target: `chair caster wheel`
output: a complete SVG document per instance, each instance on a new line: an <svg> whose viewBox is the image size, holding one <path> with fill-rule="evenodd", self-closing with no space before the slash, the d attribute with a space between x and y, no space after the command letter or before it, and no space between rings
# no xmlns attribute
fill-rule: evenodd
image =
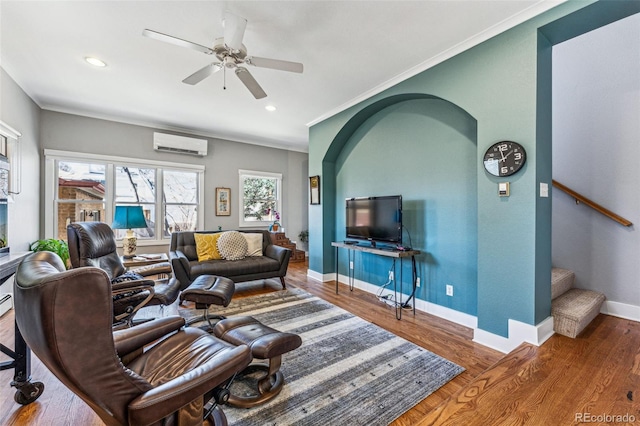
<svg viewBox="0 0 640 426"><path fill-rule="evenodd" d="M226 404L228 401L230 396L230 392L228 389L224 388L214 389L213 397L217 404L222 405Z"/></svg>
<svg viewBox="0 0 640 426"><path fill-rule="evenodd" d="M43 393L44 389L44 384L41 382L36 382L32 383L27 383L19 387L19 388L14 395L14 401L19 404L23 405L27 405L33 402Z"/></svg>

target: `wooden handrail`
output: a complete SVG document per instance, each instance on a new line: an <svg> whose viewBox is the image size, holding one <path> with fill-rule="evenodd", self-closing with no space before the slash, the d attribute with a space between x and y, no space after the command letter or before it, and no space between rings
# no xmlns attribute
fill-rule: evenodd
<svg viewBox="0 0 640 426"><path fill-rule="evenodd" d="M568 194L575 199L577 204L581 202L597 211L602 214L624 226L629 227L633 225L632 222L616 214L591 200L584 196L576 192L564 185L555 180L552 180L553 186L563 191Z"/></svg>

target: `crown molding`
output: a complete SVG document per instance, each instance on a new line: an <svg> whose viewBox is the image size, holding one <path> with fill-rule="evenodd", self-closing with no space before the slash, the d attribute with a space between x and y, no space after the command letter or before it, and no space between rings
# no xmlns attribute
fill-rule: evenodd
<svg viewBox="0 0 640 426"><path fill-rule="evenodd" d="M339 106L329 111L306 124L309 127L319 123L392 87L443 62L490 39L491 38L508 30L569 0L541 0L526 9L463 41L449 49L430 58L375 87Z"/></svg>

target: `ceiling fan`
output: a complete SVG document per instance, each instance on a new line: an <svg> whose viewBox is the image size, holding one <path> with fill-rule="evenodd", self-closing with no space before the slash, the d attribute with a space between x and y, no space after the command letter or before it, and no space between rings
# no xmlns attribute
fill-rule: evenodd
<svg viewBox="0 0 640 426"><path fill-rule="evenodd" d="M191 85L195 85L211 75L223 69L233 69L236 75L257 100L267 96L262 88L244 65L251 65L259 67L298 73L303 73L303 64L295 62L251 56L247 56L247 50L242 41L247 23L246 19L227 11L223 20L224 37L215 39L212 48L148 29L143 30L144 36L201 52L210 55L215 55L219 62L214 62L202 68L186 78L182 82Z"/></svg>

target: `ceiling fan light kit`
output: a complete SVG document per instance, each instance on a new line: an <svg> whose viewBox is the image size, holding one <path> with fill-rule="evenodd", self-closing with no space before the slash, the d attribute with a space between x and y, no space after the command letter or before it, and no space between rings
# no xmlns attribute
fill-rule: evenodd
<svg viewBox="0 0 640 426"><path fill-rule="evenodd" d="M215 62L207 65L186 78L181 82L191 85L197 84L206 78L224 68L233 69L239 79L257 100L266 97L266 93L244 65L249 65L262 68L266 68L297 73L303 73L303 64L295 62L264 58L247 56L247 50L242 42L247 24L247 20L227 11L223 20L224 37L215 39L214 43L212 48L148 29L143 30L143 35L150 38L188 48L210 55L215 55L219 62Z"/></svg>

